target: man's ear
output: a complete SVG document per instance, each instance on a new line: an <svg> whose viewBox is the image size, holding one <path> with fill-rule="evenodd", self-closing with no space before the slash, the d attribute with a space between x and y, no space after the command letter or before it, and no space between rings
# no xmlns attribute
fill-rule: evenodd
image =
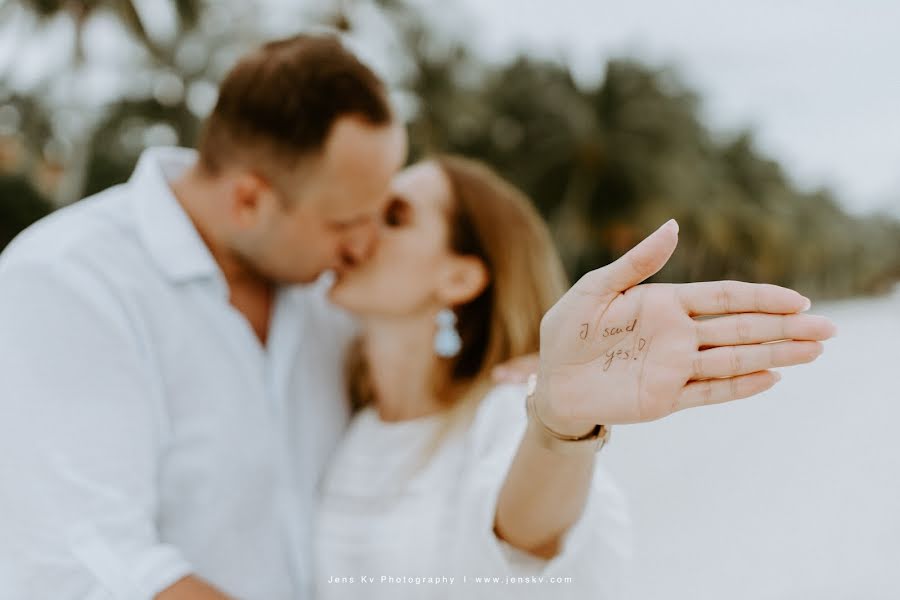
<svg viewBox="0 0 900 600"><path fill-rule="evenodd" d="M261 177L249 171L243 171L233 176L231 200L231 211L236 224L242 229L251 229L267 218L279 200L272 187Z"/></svg>
<svg viewBox="0 0 900 600"><path fill-rule="evenodd" d="M486 267L482 260L474 256L452 256L445 272L442 277L439 293L440 300L447 306L453 306L467 303L471 301L484 291L490 280L490 276Z"/></svg>

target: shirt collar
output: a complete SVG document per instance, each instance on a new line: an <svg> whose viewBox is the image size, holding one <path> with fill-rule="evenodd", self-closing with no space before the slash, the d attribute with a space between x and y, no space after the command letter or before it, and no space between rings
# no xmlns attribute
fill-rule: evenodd
<svg viewBox="0 0 900 600"><path fill-rule="evenodd" d="M138 230L143 243L154 261L165 275L174 282L180 283L196 279L217 279L220 285L225 285L224 275L187 214L176 198L168 183L193 165L197 159L196 151L184 148L168 147L155 147L143 151L128 183L135 206Z"/></svg>

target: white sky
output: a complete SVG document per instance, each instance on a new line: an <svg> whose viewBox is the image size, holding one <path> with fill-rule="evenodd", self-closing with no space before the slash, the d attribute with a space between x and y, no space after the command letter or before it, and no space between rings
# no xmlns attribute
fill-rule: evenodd
<svg viewBox="0 0 900 600"><path fill-rule="evenodd" d="M582 80L600 77L605 58L627 54L658 64L675 65L687 83L701 93L706 121L715 128L727 130L750 124L757 130L760 147L781 161L799 184L807 186L829 185L851 211L862 213L879 208L900 209L900 0L756 0L749 2L706 0L632 0L621 2L582 0L458 0L467 10L447 15L486 56L503 60L518 50L568 59ZM436 13L447 12L449 1L418 0Z"/></svg>

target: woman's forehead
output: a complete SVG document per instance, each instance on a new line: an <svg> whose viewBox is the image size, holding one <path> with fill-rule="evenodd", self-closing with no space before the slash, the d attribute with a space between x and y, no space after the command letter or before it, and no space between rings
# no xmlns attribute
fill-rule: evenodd
<svg viewBox="0 0 900 600"><path fill-rule="evenodd" d="M407 167L398 173L394 180L393 187L394 191L405 198L412 204L419 207L444 207L449 204L450 196L450 186L445 174L438 164L432 161L421 161Z"/></svg>

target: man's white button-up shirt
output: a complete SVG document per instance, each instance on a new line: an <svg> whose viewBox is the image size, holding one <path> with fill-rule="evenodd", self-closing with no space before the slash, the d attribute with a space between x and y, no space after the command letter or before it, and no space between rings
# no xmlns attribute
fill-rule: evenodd
<svg viewBox="0 0 900 600"><path fill-rule="evenodd" d="M239 599L279 600L307 597L310 580L311 521L315 490L323 465L346 426L348 410L342 384L342 356L353 327L348 319L326 304L321 286L287 287L278 292L268 343L263 348L243 315L230 305L223 275L167 183L196 159L192 150L158 148L145 151L130 181L56 212L25 231L0 256L0 598L123 599L150 598L186 574L195 574Z"/></svg>

